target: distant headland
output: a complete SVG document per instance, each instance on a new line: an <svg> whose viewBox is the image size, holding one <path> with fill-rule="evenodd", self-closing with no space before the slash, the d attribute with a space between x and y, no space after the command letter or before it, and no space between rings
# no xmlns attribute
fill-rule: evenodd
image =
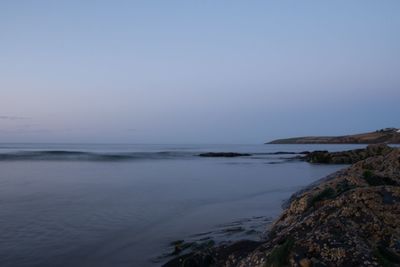
<svg viewBox="0 0 400 267"><path fill-rule="evenodd" d="M351 135L337 136L314 136L298 137L283 139L278 139L265 144L375 144L379 143L396 144L400 144L400 129L396 128L386 128L372 132Z"/></svg>

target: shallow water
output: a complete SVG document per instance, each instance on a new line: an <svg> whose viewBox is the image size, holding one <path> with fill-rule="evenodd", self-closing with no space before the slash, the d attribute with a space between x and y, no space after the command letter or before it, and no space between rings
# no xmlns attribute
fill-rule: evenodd
<svg viewBox="0 0 400 267"><path fill-rule="evenodd" d="M168 252L170 242L214 229L220 225L255 216L276 217L281 211L281 203L298 189L343 167L334 165L311 165L304 162L287 160L291 155L271 155L279 151L294 152L325 149L335 151L363 147L351 145L91 145L69 144L60 145L48 144L0 144L0 266L160 266L160 262L155 260L163 253ZM196 155L207 151L238 152L253 153L252 157L228 158L201 158Z"/></svg>

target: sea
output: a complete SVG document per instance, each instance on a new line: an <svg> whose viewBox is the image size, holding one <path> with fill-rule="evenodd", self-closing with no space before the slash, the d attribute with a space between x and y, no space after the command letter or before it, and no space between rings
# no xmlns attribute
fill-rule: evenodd
<svg viewBox="0 0 400 267"><path fill-rule="evenodd" d="M0 144L0 266L5 267L109 266L160 266L175 255L173 242L210 240L221 243L242 239L262 238L271 223L282 211L282 205L292 194L313 182L346 166L312 164L296 159L302 152L317 150L339 151L365 147L361 145L183 145L87 144ZM226 152L251 153L246 157L222 158L198 157L203 152Z"/></svg>

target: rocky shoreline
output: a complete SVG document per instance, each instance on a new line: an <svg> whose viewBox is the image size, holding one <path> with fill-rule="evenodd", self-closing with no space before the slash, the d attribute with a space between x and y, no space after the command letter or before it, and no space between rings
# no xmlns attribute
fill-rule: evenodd
<svg viewBox="0 0 400 267"><path fill-rule="evenodd" d="M345 151L337 152L320 151L306 152L302 152L305 156L299 158L311 163L334 164L353 164L359 161L375 156L384 155L388 153L393 150L389 146L382 144L378 144L376 145L370 145L364 149L357 149Z"/></svg>
<svg viewBox="0 0 400 267"><path fill-rule="evenodd" d="M238 266L299 266L303 267L314 266L400 266L400 148L391 148L384 145L373 145L366 149L340 154L326 154L333 158L343 158L345 154L349 160L334 161L338 163L354 163L351 166L329 176L293 195L282 214L271 226L265 239L261 241L240 241L229 245L217 246L211 246L193 251L184 255L179 255L163 266L169 267L178 266ZM324 163L333 163L329 161Z"/></svg>

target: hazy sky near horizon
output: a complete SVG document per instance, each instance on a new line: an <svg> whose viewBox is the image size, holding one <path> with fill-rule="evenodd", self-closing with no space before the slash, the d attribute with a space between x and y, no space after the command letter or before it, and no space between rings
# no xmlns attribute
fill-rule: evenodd
<svg viewBox="0 0 400 267"><path fill-rule="evenodd" d="M193 1L0 1L0 142L192 143L258 143L280 137L355 133L386 127L400 127L400 1Z"/></svg>

